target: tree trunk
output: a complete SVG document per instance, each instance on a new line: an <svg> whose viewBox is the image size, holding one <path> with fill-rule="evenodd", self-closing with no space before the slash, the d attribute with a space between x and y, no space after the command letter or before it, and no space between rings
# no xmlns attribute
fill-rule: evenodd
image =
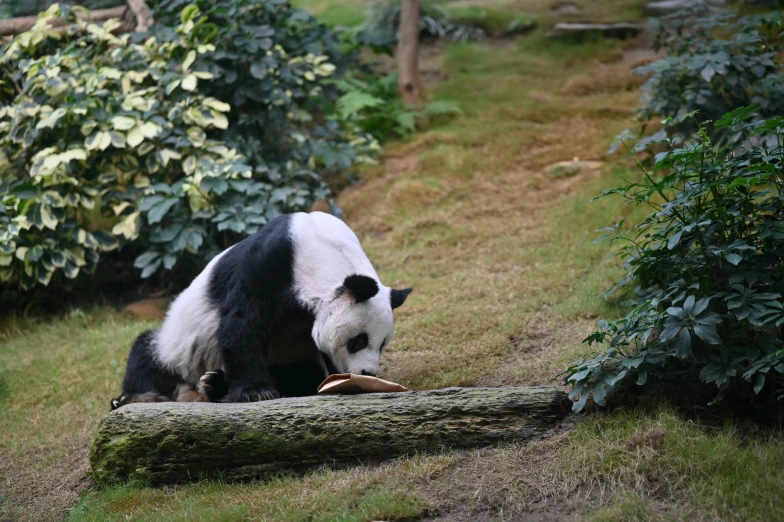
<svg viewBox="0 0 784 522"><path fill-rule="evenodd" d="M0 36L9 36L18 34L30 30L38 20L38 16L26 16L0 20ZM76 16L81 20L105 21L114 18L122 18L125 12L128 8L124 6L119 7L90 11L89 15L81 12L75 12ZM56 27L71 25L71 21L63 19L53 20L51 26Z"/></svg>
<svg viewBox="0 0 784 522"><path fill-rule="evenodd" d="M135 15L137 23L135 30L137 32L146 32L154 23L154 19L151 10L144 0L127 0L128 5Z"/></svg>
<svg viewBox="0 0 784 522"><path fill-rule="evenodd" d="M563 391L552 387L519 387L515 388L455 388L419 392L321 396L282 399L257 403L139 403L127 405L109 413L100 422L90 455L95 481L104 483L132 478L143 478L157 484L184 482L217 474L227 480L247 479L268 473L302 470L325 464L342 464L383 460L417 452L435 451L445 447L462 448L486 446L502 441L524 441L547 429L569 412L571 403Z"/></svg>
<svg viewBox="0 0 784 522"><path fill-rule="evenodd" d="M420 5L419 0L401 0L401 10L400 31L398 43L399 81L399 88L401 96L406 103L413 103L419 99L421 87L418 65L419 29Z"/></svg>

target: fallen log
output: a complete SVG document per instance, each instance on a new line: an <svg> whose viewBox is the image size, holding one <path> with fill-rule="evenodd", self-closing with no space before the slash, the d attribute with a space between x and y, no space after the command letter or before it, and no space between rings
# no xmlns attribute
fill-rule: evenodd
<svg viewBox="0 0 784 522"><path fill-rule="evenodd" d="M38 16L25 16L0 20L0 36L10 36L22 33L31 29L38 20ZM114 8L102 9L90 11L89 14L79 11L74 12L79 20L100 22L115 18L122 19L128 9L128 5L124 5ZM54 20L49 24L54 27L59 27L73 25L72 20L64 18Z"/></svg>
<svg viewBox="0 0 784 522"><path fill-rule="evenodd" d="M624 39L636 36L645 29L642 25L634 23L620 22L616 23L556 23L546 36L557 37L573 36L580 37L589 34L601 34L607 37L611 37Z"/></svg>
<svg viewBox="0 0 784 522"><path fill-rule="evenodd" d="M100 422L90 455L94 478L99 485L138 477L155 484L185 482L211 476L219 476L227 480L241 480L277 472L299 471L326 464L343 464L383 460L413 453L435 451L445 448L463 448L487 446L503 441L524 441L547 429L569 412L571 403L563 391L552 387L516 387L512 388L452 388L431 391L289 398L256 403L143 403L131 404L110 412Z"/></svg>

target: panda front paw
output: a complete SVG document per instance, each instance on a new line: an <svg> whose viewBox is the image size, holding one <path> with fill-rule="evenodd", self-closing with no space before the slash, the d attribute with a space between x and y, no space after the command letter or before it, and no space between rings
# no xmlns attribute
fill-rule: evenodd
<svg viewBox="0 0 784 522"><path fill-rule="evenodd" d="M228 402L256 402L276 399L280 397L278 391L272 388L256 386L251 387L244 387L231 389L228 395Z"/></svg>
<svg viewBox="0 0 784 522"><path fill-rule="evenodd" d="M223 399L228 393L228 387L223 370L207 371L200 379L200 381L197 386L197 389L202 396L209 402L217 402Z"/></svg>

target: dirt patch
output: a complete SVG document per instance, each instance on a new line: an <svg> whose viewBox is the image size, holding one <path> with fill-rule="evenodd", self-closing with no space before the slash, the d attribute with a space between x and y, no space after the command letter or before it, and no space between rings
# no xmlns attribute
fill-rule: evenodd
<svg viewBox="0 0 784 522"><path fill-rule="evenodd" d="M133 317L140 319L161 319L165 316L170 300L169 298L161 297L159 298L150 298L134 302L125 307L123 311Z"/></svg>
<svg viewBox="0 0 784 522"><path fill-rule="evenodd" d="M576 521L581 505L569 499L569 490L552 471L552 463L560 447L568 441L568 434L576 424L576 418L570 416L526 445L515 444L472 451L458 452L456 461L418 491L437 512L437 516L424 519L430 521L514 520L527 522Z"/></svg>
<svg viewBox="0 0 784 522"><path fill-rule="evenodd" d="M90 441L86 440L74 440L70 442L67 455L43 466L37 465L19 465L7 457L0 458L0 474L3 478L0 488L0 493L5 497L0 504L0 520L27 520L36 521L61 520L69 507L73 506L78 499L89 487L92 481L86 474L89 469L88 460ZM45 450L42 449L34 455L26 456L25 461L40 461L46 458Z"/></svg>
<svg viewBox="0 0 784 522"><path fill-rule="evenodd" d="M584 96L599 93L611 93L621 91L637 90L645 79L642 75L631 74L629 66L622 63L615 64L600 64L590 73L569 79L560 90L560 93Z"/></svg>

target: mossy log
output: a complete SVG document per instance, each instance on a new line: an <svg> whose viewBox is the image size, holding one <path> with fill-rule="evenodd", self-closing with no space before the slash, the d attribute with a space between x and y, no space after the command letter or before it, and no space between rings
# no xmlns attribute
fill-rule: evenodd
<svg viewBox="0 0 784 522"><path fill-rule="evenodd" d="M271 473L299 471L321 465L342 464L383 460L413 453L435 451L445 448L464 448L486 446L502 441L524 441L547 429L569 412L571 403L564 392L554 387L512 387L508 388L452 388L431 391L291 398L255 403L164 403L130 404L107 414L100 423L90 456L94 478L99 484L139 477L155 484L185 482L209 476L219 476L227 480L247 479Z"/></svg>

